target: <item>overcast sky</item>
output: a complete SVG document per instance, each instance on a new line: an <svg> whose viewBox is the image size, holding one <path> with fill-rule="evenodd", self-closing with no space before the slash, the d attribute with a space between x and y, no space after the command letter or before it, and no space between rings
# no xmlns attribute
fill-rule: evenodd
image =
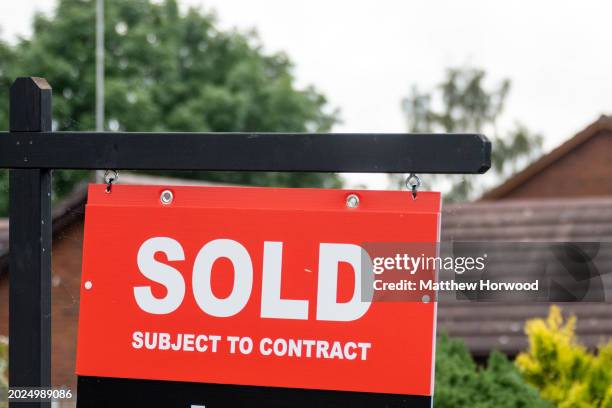
<svg viewBox="0 0 612 408"><path fill-rule="evenodd" d="M296 65L296 74L300 84L314 84L327 95L332 105L340 108L343 121L333 131L362 132L400 132L406 130L399 102L414 83L426 90L439 82L446 67L467 65L484 68L492 81L508 77L513 83L501 128L507 128L518 120L529 128L544 135L546 149L552 148L603 114L612 112L612 32L610 25L612 1L551 1L431 0L423 1L367 0L179 0L182 6L192 5L216 9L222 27L257 28L267 51L286 51ZM0 1L0 24L3 39L12 39L18 34L28 34L32 15L35 10L50 12L55 0Z"/></svg>

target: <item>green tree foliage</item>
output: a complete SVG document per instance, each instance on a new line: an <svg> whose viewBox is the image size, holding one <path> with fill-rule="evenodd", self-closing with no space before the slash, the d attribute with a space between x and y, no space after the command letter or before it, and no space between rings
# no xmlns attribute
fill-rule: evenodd
<svg viewBox="0 0 612 408"><path fill-rule="evenodd" d="M590 353L584 346L579 343L575 335L575 324L577 319L573 316L564 321L561 311L557 306L552 306L547 319L534 319L527 322L525 330L529 340L529 349L517 357L516 364L526 381L538 388L542 397L552 402L559 408L612 408L612 340L601 344L597 354Z"/></svg>
<svg viewBox="0 0 612 408"><path fill-rule="evenodd" d="M502 353L494 352L490 355L486 368L478 368L466 347L461 341L448 338L446 335L440 335L436 345L436 377L434 397L434 407L441 408L470 407L475 408L526 408L551 407L548 403L540 398L535 388L525 383L515 366Z"/></svg>
<svg viewBox="0 0 612 408"><path fill-rule="evenodd" d="M409 132L434 132L457 133L466 132L485 133L492 142L492 171L498 179L505 177L539 154L541 145L541 136L530 132L527 128L518 122L510 132L500 133L497 129L497 123L503 112L505 102L510 90L510 81L506 79L490 89L485 84L486 72L480 69L470 68L452 68L447 70L445 79L434 89L429 92L421 92L415 85L410 95L402 100L402 108L406 117ZM473 197L480 192L478 188L482 183L477 183L474 176L444 176L452 186L446 198L453 201L461 201Z"/></svg>
<svg viewBox="0 0 612 408"><path fill-rule="evenodd" d="M292 62L282 53L265 53L255 32L223 31L219 29L214 14L193 8L184 13L180 13L175 0L156 2L149 0L105 0L106 78L106 126L108 130L139 131L190 131L241 132L260 131L283 132L328 131L337 119L337 113L330 110L324 96L312 87L298 90L292 71ZM15 77L24 75L45 76L54 90L54 128L58 130L90 130L94 129L95 85L95 0L59 0L53 16L37 15L34 20L32 37L19 40L13 47L0 42L0 130L8 127L8 87ZM311 174L183 172L166 174L225 182L261 185L338 187L341 182L335 175ZM75 181L86 176L88 172L55 172L55 191L61 195L71 188ZM0 181L0 188L6 187L6 174ZM6 202L0 202L0 212L6 208ZM167 154L173 154L171 144Z"/></svg>

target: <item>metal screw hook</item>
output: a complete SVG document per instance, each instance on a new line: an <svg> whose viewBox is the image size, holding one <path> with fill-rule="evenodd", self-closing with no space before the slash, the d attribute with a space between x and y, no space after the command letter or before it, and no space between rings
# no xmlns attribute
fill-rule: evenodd
<svg viewBox="0 0 612 408"><path fill-rule="evenodd" d="M417 191L418 189L421 185L421 181L419 177L414 173L410 173L406 181L406 186L412 193L413 200L415 200L417 196Z"/></svg>
<svg viewBox="0 0 612 408"><path fill-rule="evenodd" d="M111 193L112 184L116 182L118 180L119 176L118 172L115 170L106 170L104 174L104 180L106 184L106 193Z"/></svg>

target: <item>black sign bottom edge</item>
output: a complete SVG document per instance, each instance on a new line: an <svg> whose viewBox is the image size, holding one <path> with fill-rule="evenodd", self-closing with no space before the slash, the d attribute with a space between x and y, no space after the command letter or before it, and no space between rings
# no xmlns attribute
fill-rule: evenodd
<svg viewBox="0 0 612 408"><path fill-rule="evenodd" d="M110 378L82 376L78 378L77 408L135 407L194 408L291 408L303 407L332 408L350 407L355 408L431 408L431 397L423 396L354 392L268 387L164 381Z"/></svg>

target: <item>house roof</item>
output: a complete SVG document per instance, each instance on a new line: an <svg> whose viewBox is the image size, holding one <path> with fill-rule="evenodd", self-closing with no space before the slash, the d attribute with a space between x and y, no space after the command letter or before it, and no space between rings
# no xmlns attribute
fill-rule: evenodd
<svg viewBox="0 0 612 408"><path fill-rule="evenodd" d="M586 142L602 131L612 131L612 117L603 115L600 118L568 140L547 154L542 156L537 160L526 167L526 168L512 176L500 185L486 192L481 198L481 200L494 200L503 198L507 196L516 189L523 185L527 181L558 161L563 158L582 144Z"/></svg>
<svg viewBox="0 0 612 408"><path fill-rule="evenodd" d="M604 294L612 295L612 227L612 197L582 198L507 200L496 202L481 202L459 205L447 205L442 214L442 241L569 242L603 242L607 252L599 255L603 262L603 276ZM484 355L494 348L512 355L525 348L527 344L523 329L525 320L536 316L543 317L547 315L549 304L530 302L517 303L452 301L446 302L441 298L438 309L438 322L440 327L451 335L463 338L474 355ZM612 320L611 307L608 298L607 303L569 302L561 304L563 311L578 316L577 332L581 341L589 347L595 347L604 339L612 337ZM516 278L530 273L529 269L517 262L509 262L502 271L496 271Z"/></svg>

